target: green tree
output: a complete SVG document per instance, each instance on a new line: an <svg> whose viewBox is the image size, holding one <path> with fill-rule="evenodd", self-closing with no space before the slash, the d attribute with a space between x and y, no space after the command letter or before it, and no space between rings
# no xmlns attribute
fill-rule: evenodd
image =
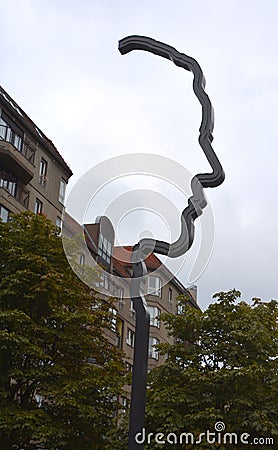
<svg viewBox="0 0 278 450"><path fill-rule="evenodd" d="M111 326L109 309L113 301L101 302L90 289L77 278L66 260L60 238L51 222L42 216L25 213L16 216L8 223L0 223L1 249L0 258L0 450L23 449L73 450L82 449L107 449L107 431L111 429L111 422L117 407L117 400L124 382L122 356L117 348L109 344L103 335L104 328Z"/></svg>
<svg viewBox="0 0 278 450"><path fill-rule="evenodd" d="M278 439L277 416L277 305L276 300L265 303L258 299L253 299L253 305L237 301L240 292L233 290L226 293L222 292L215 295L217 301L204 312L188 307L185 299L181 299L185 313L179 316L168 314L164 317L170 332L176 339L173 345L164 344L160 346L162 352L168 355L166 363L150 372L148 394L146 431L156 433L161 432L166 436L170 433L177 433L178 441L174 448L185 449L186 436L181 446L179 442L179 435L183 432L192 432L196 441L199 435L207 430L215 432L215 422L223 422L226 430L221 433L222 442L209 444L203 436L203 444L199 444L199 448L219 448L224 449L233 448L254 448L239 441L237 445L230 445L230 436L223 445L224 433L237 433L238 437L243 433L249 433L248 442L252 443L255 437L272 437L277 445ZM161 448L161 444L156 444L153 436L150 445L145 446L150 449ZM162 448L169 449L174 446L166 441ZM175 443L175 436L169 434L169 440ZM260 448L270 448L261 441ZM196 448L196 445L186 445L186 448ZM188 443L191 444L191 436L188 436Z"/></svg>

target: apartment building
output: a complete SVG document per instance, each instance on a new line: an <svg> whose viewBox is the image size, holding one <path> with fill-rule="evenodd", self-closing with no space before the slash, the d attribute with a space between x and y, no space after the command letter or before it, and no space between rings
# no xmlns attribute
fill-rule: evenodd
<svg viewBox="0 0 278 450"><path fill-rule="evenodd" d="M149 370L164 362L165 357L159 354L156 348L157 345L164 342L173 343L173 337L169 336L165 324L160 318L164 313L183 314L183 307L179 305L178 298L181 294L187 297L188 306L198 308L196 300L197 291L195 286L187 290L181 283L167 268L153 252L145 259L148 274L145 299L146 298L150 315L150 327L148 368ZM117 343L124 351L129 361L133 360L133 353L135 330L135 314L132 299L125 299L124 303L119 299L118 304L116 334L116 339ZM131 245L126 247L115 247L113 261L115 267L114 271L119 271L119 266L124 267L125 271L131 278L132 270L132 266L130 260L126 261L128 251L130 259L132 249Z"/></svg>
<svg viewBox="0 0 278 450"><path fill-rule="evenodd" d="M86 224L82 228L68 213L65 217L64 231L69 237L79 236L84 232L86 237L86 241L89 252L86 252L85 248L80 247L80 254L78 260L80 264L90 264L90 255L104 270L100 279L101 295L104 300L106 295L112 296L116 299L112 314L111 328L105 333L110 342L123 350L125 354L128 367L132 370L132 366L135 337L135 312L130 294L130 283L132 275L132 267L131 260L132 246L114 247L115 232L112 224L107 217L98 217L95 224ZM150 330L148 370L164 362L164 356L160 355L156 348L157 344L165 342L173 343L173 337L169 336L165 324L160 319L163 313L182 314L184 310L177 300L180 295L186 296L188 305L194 308L199 308L197 304L197 289L195 285L187 289L169 270L153 252L146 259L148 287L146 286L146 298L150 315Z"/></svg>
<svg viewBox="0 0 278 450"><path fill-rule="evenodd" d="M54 145L9 95L4 89L0 86L0 216L2 220L7 221L10 213L18 213L28 210L46 215L56 225L61 228L63 207L66 187L72 172Z"/></svg>

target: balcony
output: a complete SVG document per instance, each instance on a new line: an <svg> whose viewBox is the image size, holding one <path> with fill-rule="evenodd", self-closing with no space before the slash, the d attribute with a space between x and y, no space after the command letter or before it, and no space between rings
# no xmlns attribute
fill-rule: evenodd
<svg viewBox="0 0 278 450"><path fill-rule="evenodd" d="M8 126L0 125L0 153L1 163L23 182L23 184L27 184L33 178L35 169L34 164L35 150L29 143L25 141L16 133L10 128Z"/></svg>
<svg viewBox="0 0 278 450"><path fill-rule="evenodd" d="M20 212L29 207L29 192L26 187L15 175L0 164L0 197L13 206L12 210L17 210Z"/></svg>
<svg viewBox="0 0 278 450"><path fill-rule="evenodd" d="M0 198L5 199L5 205L14 212L21 212L29 208L29 198L30 194L28 190L21 184L19 182L15 189L9 189L9 187L4 185L0 179Z"/></svg>

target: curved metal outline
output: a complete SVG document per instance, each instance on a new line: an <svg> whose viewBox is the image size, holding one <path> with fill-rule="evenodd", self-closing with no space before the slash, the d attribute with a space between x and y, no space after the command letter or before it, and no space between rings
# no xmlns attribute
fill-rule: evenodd
<svg viewBox="0 0 278 450"><path fill-rule="evenodd" d="M162 241L151 239L141 239L137 245L133 247L132 254L133 276L131 286L131 295L136 313L135 343L130 415L128 450L144 449L144 444L137 443L135 436L143 431L145 409L149 330L149 315L143 289L145 276L147 272L144 261L149 253L153 252L173 257L177 257L187 252L193 243L195 230L194 220L201 215L207 203L204 195L203 188L216 187L223 183L225 176L223 169L211 145L213 138L212 134L214 126L213 108L209 98L205 91L205 78L200 66L196 60L180 52L168 45L150 38L141 36L129 36L119 41L119 50L122 55L134 50L142 50L147 51L170 60L175 64L193 73L193 89L202 107L202 119L199 131L199 143L212 169L211 173L196 174L192 179L191 186L193 195L188 199L188 205L181 214L181 232L179 238L172 244Z"/></svg>
<svg viewBox="0 0 278 450"><path fill-rule="evenodd" d="M212 173L197 174L192 178L191 185L193 196L188 199L188 205L183 211L181 215L181 232L177 241L171 244L163 241L148 239L143 239L139 241L139 245L142 255L146 255L153 251L173 258L180 256L188 251L193 242L195 229L194 224L194 220L201 215L207 203L203 192L203 188L212 187L216 187L223 183L225 176L223 169L211 145L213 138L212 134L214 126L214 119L213 108L209 98L205 91L205 78L201 69L198 63L195 59L177 51L176 49L168 45L150 38L142 36L129 36L119 41L119 50L122 55L134 50L144 50L160 56L170 60L176 65L185 69L193 73L193 90L202 107L202 119L199 131L199 143L212 169Z"/></svg>

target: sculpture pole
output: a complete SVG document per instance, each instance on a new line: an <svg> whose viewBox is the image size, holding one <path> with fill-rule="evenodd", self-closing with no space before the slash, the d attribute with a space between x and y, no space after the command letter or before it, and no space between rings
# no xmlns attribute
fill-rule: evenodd
<svg viewBox="0 0 278 450"><path fill-rule="evenodd" d="M147 309L147 304L144 295L144 278L147 273L145 262L143 261L136 262L138 246L134 246L132 254L133 276L131 283L131 296L136 314L135 335L134 355L133 362L132 385L130 410L129 431L129 437L128 450L134 450L143 449L144 445L137 442L135 438L137 433L141 433L144 426L146 395L147 369L148 363L148 352L150 315Z"/></svg>
<svg viewBox="0 0 278 450"><path fill-rule="evenodd" d="M170 60L176 65L193 73L193 90L202 107L202 119L199 131L199 143L212 169L211 173L196 174L192 179L191 186L193 195L189 198L187 207L181 213L181 230L179 238L174 243L169 243L152 239L142 239L134 248L132 253L133 275L131 286L131 295L136 313L135 343L130 416L128 450L134 450L143 449L145 445L136 443L136 434L141 433L144 426L148 353L149 319L143 288L146 271L145 258L152 252L175 258L185 254L190 248L193 242L195 229L194 220L201 215L207 203L204 195L203 188L216 187L223 183L225 176L223 169L212 147L214 120L213 109L209 98L205 91L205 79L201 68L196 60L180 52L168 45L150 38L141 36L129 36L119 41L119 50L122 55L134 50L142 50L147 51Z"/></svg>

